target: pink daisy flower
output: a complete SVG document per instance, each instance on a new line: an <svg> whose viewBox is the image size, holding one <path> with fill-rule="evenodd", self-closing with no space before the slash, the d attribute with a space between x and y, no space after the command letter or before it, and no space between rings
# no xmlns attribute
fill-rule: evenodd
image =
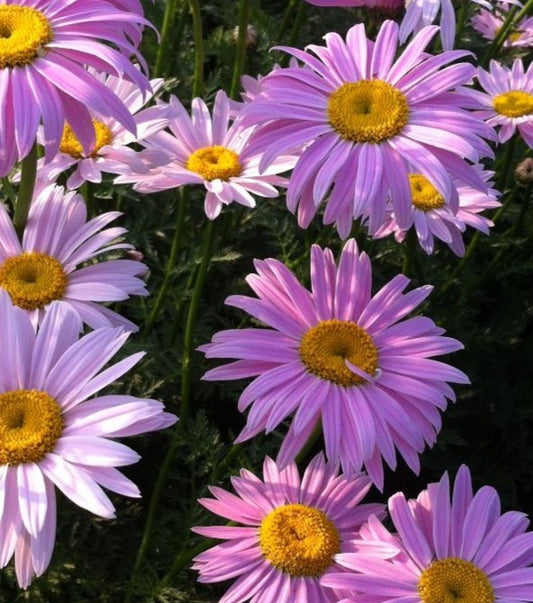
<svg viewBox="0 0 533 603"><path fill-rule="evenodd" d="M461 342L442 336L444 331L427 318L420 316L401 320L427 297L432 288L426 285L403 295L409 279L400 274L371 297L371 266L366 254L360 254L353 239L346 242L337 268L331 251L314 245L311 254L311 292L304 288L284 265L275 259L255 261L256 273L246 279L259 299L238 295L228 297L226 303L244 310L270 328L249 328L223 331L214 335L212 342L199 348L210 358L234 358L238 361L207 371L204 380L226 380L256 377L241 395L238 405L240 412L251 406L247 424L236 441L247 440L263 430L270 432L294 412L294 416L277 457L282 466L293 460L321 420L327 456L330 461L340 460L343 470L349 475L365 467L373 481L381 488L383 481L382 457L391 468L396 466L395 446L414 472L419 470L419 455L425 444L432 445L441 426L440 410L446 409L446 399L456 399L447 382L468 383L468 378L461 371L429 357L462 349Z"/></svg>
<svg viewBox="0 0 533 603"><path fill-rule="evenodd" d="M49 564L55 541L56 517L55 487L80 507L105 518L114 518L114 507L102 488L128 496L139 497L138 488L115 468L138 462L139 456L128 447L108 438L129 436L164 428L176 422L176 416L163 412L163 405L157 401L122 395L109 395L87 399L120 377L140 360L143 353L134 354L103 370L104 365L116 354L129 336L122 328L101 328L78 339L82 326L79 316L63 302L53 302L36 334L28 315L19 308L13 307L7 294L0 290L0 567L4 567L14 554L17 579L20 586L26 589L34 575L41 575Z"/></svg>
<svg viewBox="0 0 533 603"><path fill-rule="evenodd" d="M102 172L117 174L134 172L149 172L143 161L138 158L139 154L127 145L138 142L167 126L171 111L169 106L160 104L144 109L143 107L163 85L164 79L155 79L150 81L152 92L144 94L135 83L113 76L93 75L102 81L123 103L134 118L136 129L135 135L123 126L121 122L112 117L102 117L92 116L92 121L95 132L95 142L88 153L84 152L82 146L70 126L66 125L63 131L58 154L48 163L41 159L38 165L39 178L48 182L56 180L59 175L73 167L75 168L66 183L68 188L77 188L85 181L100 183L102 179Z"/></svg>
<svg viewBox="0 0 533 603"><path fill-rule="evenodd" d="M142 262L128 259L110 259L95 263L95 258L114 250L132 250L133 246L116 240L128 231L121 227L105 227L120 216L120 212L107 212L87 221L86 206L81 196L52 185L42 189L31 203L28 221L20 243L11 220L4 207L0 205L0 288L8 292L14 304L28 312L34 327L42 320L53 300L64 300L76 311L84 322L93 328L105 326L122 326L126 329L136 331L137 326L100 303L125 300L131 295L147 295L145 284L141 277L148 269Z"/></svg>
<svg viewBox="0 0 533 603"><path fill-rule="evenodd" d="M101 116L110 116L121 122L130 131L135 132L135 123L130 113L117 96L83 67L90 66L101 72L112 73L131 80L143 91L149 91L149 83L143 74L131 64L129 57L133 54L140 55L126 34L132 25L149 23L135 13L125 12L102 0L93 0L88 4L82 0L0 0L0 27L3 33L0 42L0 119L3 126L0 130L0 176L8 175L16 161L26 156L34 143L39 123L42 123L46 158L51 159L58 150L65 121L68 123L87 152L94 145L95 135L89 111Z"/></svg>
<svg viewBox="0 0 533 603"><path fill-rule="evenodd" d="M307 53L293 48L281 48L303 62L305 67L277 69L262 81L263 93L245 109L243 122L248 125L260 123L253 145L264 152L259 168L264 168L281 152L304 150L296 165L288 186L287 203L291 211L298 209L298 221L301 227L307 227L322 201L329 195L324 214L324 224L335 223L342 237L348 236L354 219L370 213L372 229L377 230L385 218L386 198L392 197L397 218L404 229L410 227L411 209L408 164L429 179L446 199L454 195L452 173L469 173L475 182L478 177L464 159L478 162L480 155L492 155L491 150L481 136L492 137L494 132L462 106L472 106L472 100L453 90L471 80L474 70L472 65L464 63L449 64L464 55L466 51L452 51L431 57L424 50L439 28L431 26L422 30L396 61L398 25L387 20L380 29L375 44L366 38L364 24L356 25L349 30L345 42L335 32L325 35L326 47L310 45Z"/></svg>
<svg viewBox="0 0 533 603"><path fill-rule="evenodd" d="M500 193L491 187L487 193L475 189L468 185L457 181L457 189L459 197L459 206L456 213L449 207L442 196L428 180L420 174L413 173L409 175L412 197L413 222L419 243L428 255L434 252L434 238L442 240L459 256L463 256L465 251L462 234L468 226L489 235L489 228L494 225L490 220L478 214L484 210L495 208L501 205L497 198ZM374 238L380 238L393 233L398 242L402 242L406 235L406 231L399 228L392 210L384 226L374 234ZM481 166L477 166L480 176L487 183L494 172L484 171Z"/></svg>
<svg viewBox="0 0 533 603"><path fill-rule="evenodd" d="M361 7L395 9L404 8L404 0L305 0L310 4L318 6L333 7L337 6L340 7Z"/></svg>
<svg viewBox="0 0 533 603"><path fill-rule="evenodd" d="M398 534L392 534L375 518L360 530L360 538L353 542L356 551L337 555L334 560L350 572L325 575L321 582L325 586L352 590L353 595L344 601L355 603L426 603L464 601L470 603L524 603L533 601L533 532L526 532L529 522L525 514L511 510L501 515L499 496L493 488L486 486L473 493L469 469L464 465L458 470L450 502L450 487L447 472L438 483L432 484L414 500L407 501L401 492L389 498L389 512Z"/></svg>
<svg viewBox="0 0 533 603"><path fill-rule="evenodd" d="M203 99L193 98L191 118L177 97L171 97L170 103L175 115L168 123L171 133L159 132L144 139L142 143L147 148L150 159L158 167L149 175L119 176L115 182L136 182L134 188L142 192L160 191L188 184L202 184L207 190L204 207L208 219L215 219L223 207L234 201L248 207L255 207L254 195L272 198L279 196L276 186L283 186L287 181L276 174L292 169L295 161L293 157L283 157L272 163L266 171L259 172L259 154L250 152L247 145L252 129L244 130L236 120L230 126L230 103L224 90L216 94L212 118Z"/></svg>
<svg viewBox="0 0 533 603"><path fill-rule="evenodd" d="M499 129L498 136L501 143L507 142L517 130L529 147L533 148L533 64L530 64L526 72L521 59L515 59L511 68L506 67L497 61L491 61L488 72L479 67L477 79L485 92L469 90L469 94L482 104L483 108L478 114L490 125Z"/></svg>
<svg viewBox="0 0 533 603"><path fill-rule="evenodd" d="M504 2L500 1L488 6L488 10L482 9L472 17L471 22L473 28L477 31L485 38L491 41L495 39L503 25L511 4L522 5L518 2ZM504 47L511 48L529 47L533 45L533 17L522 19L514 28L504 42Z"/></svg>
<svg viewBox="0 0 533 603"><path fill-rule="evenodd" d="M330 570L341 571L332 558L335 554L345 550L345 542L354 536L363 522L373 513L383 514L383 506L378 504L359 504L369 489L372 482L365 475L349 480L338 474L338 468L325 462L322 455L317 455L310 463L301 479L294 463L282 469L267 456L263 466L263 481L247 470L241 470L240 477L233 477L231 481L237 495L217 487L209 488L215 498L199 499L202 505L216 514L241 525L200 527L192 528L195 532L211 538L227 540L195 557L193 568L200 571L199 582L216 582L239 577L221 599L219 603L239 603L250 600L256 603L333 603L338 600L334 592L319 585L319 577Z"/></svg>

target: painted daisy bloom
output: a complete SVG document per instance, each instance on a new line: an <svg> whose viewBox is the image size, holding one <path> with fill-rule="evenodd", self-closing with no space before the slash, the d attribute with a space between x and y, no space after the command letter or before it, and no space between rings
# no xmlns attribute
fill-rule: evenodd
<svg viewBox="0 0 533 603"><path fill-rule="evenodd" d="M117 74L132 81L143 91L149 91L149 80L128 60L132 54L140 56L127 34L130 26L148 22L134 13L123 11L103 0L91 0L90 5L84 0L0 0L0 119L3 126L0 130L0 177L8 174L16 162L26 156L34 143L39 123L43 126L46 159L51 159L58 150L65 121L70 125L87 153L94 144L94 132L89 111L118 120L130 131L135 132L135 123L130 113L118 97L84 67L91 66L101 72Z"/></svg>
<svg viewBox="0 0 533 603"><path fill-rule="evenodd" d="M372 484L367 476L359 476L349 480L338 474L338 466L326 463L321 454L311 461L301 479L294 462L282 469L268 457L263 462L263 481L245 469L231 480L237 495L217 487L209 488L215 498L199 499L202 505L219 516L240 524L236 526L193 527L195 532L211 538L227 540L195 557L193 568L200 571L199 582L217 582L233 578L238 578L221 599L219 603L238 603L250 600L256 603L335 603L338 599L334 592L319 585L319 577L329 570L343 571L333 560L334 555L345 550L345 542L354 537L362 523L374 512L383 517L383 506L378 504L359 504Z"/></svg>
<svg viewBox="0 0 533 603"><path fill-rule="evenodd" d="M142 262L128 259L111 259L95 263L95 258L112 250L133 250L133 245L117 241L127 230L121 227L105 227L120 216L120 212L107 212L88 221L85 203L81 197L73 192L65 193L62 188L51 185L42 189L32 202L26 227L20 243L11 220L4 207L0 205L0 287L9 294L14 304L28 312L34 327L41 321L54 300L63 300L76 310L83 321L92 328L107 326L122 326L126 329L136 331L137 326L100 303L125 300L131 295L147 295L145 284L141 277L148 269Z"/></svg>
<svg viewBox="0 0 533 603"><path fill-rule="evenodd" d="M71 189L77 188L85 181L100 183L102 179L102 172L115 174L150 171L138 157L138 153L127 145L140 141L167 126L171 111L169 106L160 104L144 109L143 107L161 87L164 83L164 79L155 79L150 81L152 92L146 95L132 82L112 76L93 74L99 79L118 97L133 116L136 126L135 135L123 126L121 122L112 117L91 117L95 133L95 143L87 154L70 126L64 126L58 154L48 163L41 159L38 165L39 178L54 182L60 174L74 167L74 171L67 180L67 187ZM42 141L39 135L37 140Z"/></svg>
<svg viewBox="0 0 533 603"><path fill-rule="evenodd" d="M427 297L432 288L425 286L403 294L410 279L400 274L371 297L371 266L367 255L358 251L354 239L346 242L337 268L331 251L314 245L311 254L311 292L304 288L284 265L275 259L255 261L256 273L246 279L258 297L230 296L225 303L244 310L270 328L249 328L223 331L214 335L212 342L199 348L210 358L234 358L238 361L207 371L204 380L229 380L257 376L241 395L238 407L242 411L251 406L247 424L237 439L243 442L263 430L270 432L290 414L294 416L277 458L282 467L293 460L320 420L323 428L326 455L330 461L339 461L347 475L359 472L363 464L376 485L381 487L383 482L382 457L392 469L396 465L395 446L414 472L419 470L418 454L424 449L424 442L432 445L442 422L438 411L446 408L446 398L454 400L455 396L447 382L468 383L468 379L461 371L429 357L462 349L460 342L442 335L444 331L427 318L420 316L401 320Z"/></svg>
<svg viewBox="0 0 533 603"><path fill-rule="evenodd" d="M477 162L481 155L492 155L491 150L481 136L494 137L494 133L476 116L462 108L463 103L472 106L472 100L452 90L470 81L474 73L473 65L463 63L448 64L468 53L464 51L452 51L430 56L424 50L439 28L430 25L419 33L398 59L394 60L398 44L398 25L391 21L384 21L374 44L366 38L364 24L351 27L344 42L335 32L325 35L326 47L310 45L307 52L292 48L281 48L304 63L304 67L279 69L270 73L262 82L263 94L246 108L242 121L248 125L260 123L253 145L264 152L259 168L264 168L281 152L298 152L305 147L289 182L287 201L290 211L298 211L298 223L304 228L308 226L322 201L329 196L324 212L324 224L335 223L342 237L348 237L354 219L370 213L372 230L379 228L385 218L386 198L392 196L398 221L405 228L410 227L411 207L407 163L414 165L447 199L455 195L451 174L458 171L475 174L464 158Z"/></svg>
<svg viewBox="0 0 533 603"><path fill-rule="evenodd" d="M496 208L501 205L497 199L499 192L492 188L486 193L477 190L466 184L457 183L457 189L459 197L459 206L456 212L452 211L435 187L422 174L410 173L409 177L412 199L413 222L419 243L428 255L434 252L434 238L439 239L446 243L456 255L463 256L465 251L462 234L468 226L489 235L489 228L494 225L490 220L480 214L483 210ZM389 218L379 231L374 234L374 238L380 238L393 233L398 242L403 242L407 232L398 227L392 211ZM481 166L477 166L481 178L487 183L492 176L493 172L484 171Z"/></svg>
<svg viewBox="0 0 533 603"><path fill-rule="evenodd" d="M234 201L248 207L255 207L254 195L273 198L279 195L275 186L283 186L287 181L276 174L292 169L295 162L294 157L282 157L273 163L263 173L258 170L259 154L248 150L247 142L252 130L244 130L237 121L230 124L230 110L235 110L235 105L231 106L225 91L219 91L215 99L212 118L204 101L198 97L192 100L192 118L176 97L171 97L170 105L176 116L168 123L171 133L159 132L144 139L142 143L147 149L152 162L160 166L147 175L119 176L115 182L136 182L134 188L142 192L160 191L188 184L203 184L207 190L204 206L208 219L215 219L223 207Z"/></svg>
<svg viewBox="0 0 533 603"><path fill-rule="evenodd" d="M163 405L157 401L124 395L108 395L87 399L120 377L139 361L143 353L134 354L103 370L127 339L128 333L120 328L101 328L79 339L82 326L78 314L63 302L54 302L36 333L27 314L10 303L9 295L0 290L0 383L0 567L4 567L14 554L17 579L20 586L26 589L34 575L41 575L49 564L54 545L56 524L55 486L77 505L104 518L114 518L114 507L102 488L128 496L139 497L138 488L115 468L138 462L139 456L128 447L108 438L130 436L167 427L176 421L176 416L163 412Z"/></svg>
<svg viewBox="0 0 533 603"><path fill-rule="evenodd" d="M469 90L469 94L482 103L483 107L480 115L488 124L497 128L499 141L504 144L517 130L528 146L533 148L533 64L531 64L525 72L521 59L515 59L511 68L506 67L497 61L491 61L488 72L479 67L478 80L485 92Z"/></svg>
<svg viewBox="0 0 533 603"><path fill-rule="evenodd" d="M392 534L375 519L370 529L361 530L361 539L354 541L356 552L336 555L335 561L350 572L325 575L321 582L325 586L352 590L354 596L344 601L354 603L390 603L398 601L409 603L427 603L463 601L470 603L524 603L533 601L533 531L526 532L529 522L525 513L511 511L501 514L499 496L492 487L484 486L474 494L468 468L463 465L458 471L451 496L448 476L446 472L439 483L432 484L415 500L407 501L401 492L390 498L388 508L398 534Z"/></svg>
<svg viewBox="0 0 533 603"><path fill-rule="evenodd" d="M473 28L477 31L485 38L491 41L495 39L504 24L507 14L511 6L511 2L497 2L493 5L488 7L488 10L482 9L472 17L471 22ZM504 43L504 47L513 48L528 47L533 46L533 17L526 17L516 24ZM515 4L521 6L520 2Z"/></svg>

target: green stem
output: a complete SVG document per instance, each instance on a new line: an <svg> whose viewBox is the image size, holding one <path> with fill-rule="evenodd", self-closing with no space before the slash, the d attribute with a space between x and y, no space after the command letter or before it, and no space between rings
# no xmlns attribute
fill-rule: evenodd
<svg viewBox="0 0 533 603"><path fill-rule="evenodd" d="M246 51L246 42L250 3L249 0L240 0L240 4L238 30L238 35L236 52L231 86L230 91L230 97L235 99L240 88L240 80L243 70Z"/></svg>
<svg viewBox="0 0 533 603"><path fill-rule="evenodd" d="M11 183L7 177L2 177L1 179L2 187L10 202L13 208L15 207L16 199L16 195L13 188Z"/></svg>
<svg viewBox="0 0 533 603"><path fill-rule="evenodd" d="M167 41L172 23L173 25L176 10L177 0L167 0L163 21L161 28L161 38L157 54L154 70L154 77L161 77L163 74L163 61L168 58L167 49L168 45Z"/></svg>
<svg viewBox="0 0 533 603"><path fill-rule="evenodd" d="M95 203L94 198L94 188L92 183L86 180L81 187L81 192L85 202L87 210L87 214L89 218L90 218L96 215Z"/></svg>
<svg viewBox="0 0 533 603"><path fill-rule="evenodd" d="M22 160L21 175L18 197L15 207L13 221L15 229L20 239L22 239L22 235L26 224L35 184L37 167L37 161L38 157L37 150L37 143L34 143L28 155Z"/></svg>
<svg viewBox="0 0 533 603"><path fill-rule="evenodd" d="M295 459L296 464L298 464L304 460L322 434L322 425L321 421L318 421L311 434L306 442L300 451L297 455Z"/></svg>
<svg viewBox="0 0 533 603"><path fill-rule="evenodd" d="M195 60L192 93L193 97L201 96L203 88L203 80L204 50L201 14L199 0L189 0L189 5L191 10L193 21L193 33L195 49Z"/></svg>
<svg viewBox="0 0 533 603"><path fill-rule="evenodd" d="M293 12L298 2L302 0L291 0L287 5L281 24L278 34L278 39L283 41L283 37L288 27Z"/></svg>
<svg viewBox="0 0 533 603"><path fill-rule="evenodd" d="M290 46L294 46L296 43L305 15L306 5L304 2L300 2L296 16L291 31L289 43Z"/></svg>
<svg viewBox="0 0 533 603"><path fill-rule="evenodd" d="M457 25L454 46L454 48L460 47L460 41L465 25L467 18L467 8L470 3L465 0L461 0L460 5L457 21Z"/></svg>
<svg viewBox="0 0 533 603"><path fill-rule="evenodd" d="M147 334L150 332L163 304L169 286L173 276L174 269L176 265L182 236L183 227L185 220L186 207L188 202L185 187L180 187L180 196L176 216L176 220L170 253L163 282L159 290L154 304L144 327L143 335L146 339Z"/></svg>

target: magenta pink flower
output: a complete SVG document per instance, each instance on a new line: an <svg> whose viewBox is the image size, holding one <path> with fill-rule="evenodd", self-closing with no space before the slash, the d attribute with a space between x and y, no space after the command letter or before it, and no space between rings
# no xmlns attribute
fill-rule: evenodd
<svg viewBox="0 0 533 603"><path fill-rule="evenodd" d="M521 6L520 2L512 2L497 1L486 7L488 9L482 9L471 18L472 27L482 35L486 39L491 41L495 39L504 23L511 4ZM504 42L504 47L511 48L529 47L533 46L533 17L526 17L514 26Z"/></svg>
<svg viewBox="0 0 533 603"><path fill-rule="evenodd" d="M236 441L245 441L263 430L270 432L290 415L294 415L277 460L283 466L293 460L321 420L326 454L330 461L339 460L346 474L354 474L364 465L373 481L381 487L383 480L382 457L391 468L396 466L395 446L414 471L419 469L419 455L426 444L432 445L441 426L440 410L446 409L446 399L456 399L447 382L468 383L468 378L460 371L430 357L461 349L459 341L442 336L444 331L427 318L420 316L402 320L427 297L432 287L425 286L404 294L409 278L399 274L372 297L371 292L371 266L366 254L359 254L354 239L346 243L337 268L331 251L313 245L311 257L311 291L306 290L282 263L274 259L255 261L256 273L246 279L258 297L230 296L225 303L243 309L269 328L248 328L223 331L214 335L212 342L200 348L208 358L233 358L237 361L211 370L203 377L208 380L226 380L256 377L239 398L239 411L250 407L247 423Z"/></svg>
<svg viewBox="0 0 533 603"><path fill-rule="evenodd" d="M77 0L4 0L0 5L0 26L3 32L0 43L0 177L8 174L16 162L26 156L34 143L39 123L43 126L46 159L51 159L58 150L65 121L69 124L86 151L94 145L95 137L89 110L100 116L113 117L134 133L136 123L120 99L97 78L84 68L90 66L101 72L117 74L132 81L143 91L149 91L149 82L129 60L132 53L142 59L128 35L131 26L149 23L137 14L123 11L103 0L93 0L89 3Z"/></svg>
<svg viewBox="0 0 533 603"><path fill-rule="evenodd" d="M79 315L84 322L93 328L105 326L122 326L129 330L137 330L136 325L105 306L101 302L123 301L132 295L147 295L146 285L141 277L148 269L142 262L130 259L111 259L95 262L95 258L116 250L133 250L132 245L117 240L128 231L121 227L105 228L120 216L120 212L107 212L87 221L86 205L81 197L73 192L65 193L62 188L51 185L41 189L32 202L26 227L20 242L12 222L4 207L0 204L0 288L8 292L14 304L27 311L35 327L43 318L53 300L62 300L68 303Z"/></svg>
<svg viewBox="0 0 533 603"><path fill-rule="evenodd" d="M361 528L359 537L352 542L352 552L338 554L334 560L346 570L342 573L328 573L321 581L322 586L351 590L352 595L342 601L346 603L427 603L461 601L467 603L525 603L533 601L533 532L526 532L529 522L525 514L511 511L501 514L499 496L493 488L485 486L473 494L469 469L464 465L458 470L452 494L446 472L439 483L430 484L415 500L407 501L401 492L389 498L389 513L398 534L390 533L375 517Z"/></svg>
<svg viewBox="0 0 533 603"><path fill-rule="evenodd" d="M360 7L362 6L372 8L385 8L390 9L403 8L404 4L404 0L305 0L309 3L318 6L335 7L333 6L344 7Z"/></svg>
<svg viewBox="0 0 533 603"><path fill-rule="evenodd" d="M240 525L200 527L192 528L198 534L227 541L202 553L195 558L193 568L200 571L199 582L217 582L234 578L238 578L221 599L219 603L240 603L251 600L255 603L332 603L338 600L333 591L320 587L319 578L324 572L340 570L332 558L335 554L345 550L345 542L355 536L362 523L373 513L383 516L383 506L378 504L359 504L372 484L365 475L349 480L338 474L338 467L324 462L322 455L318 455L310 463L301 479L294 463L282 469L268 457L263 462L263 481L247 470L241 470L240 477L233 477L231 481L237 495L217 487L209 488L215 499L207 498L198 501L205 507L216 514Z"/></svg>
<svg viewBox="0 0 533 603"><path fill-rule="evenodd" d="M307 227L322 201L327 198L323 220L326 224L335 223L342 237L348 236L354 219L367 215L371 232L376 232L385 218L387 198L391 197L397 218L402 228L408 228L412 217L408 174L410 165L427 178L446 199L456 203L457 193L452 176L458 173L465 174L483 191L486 187L466 160L478 163L479 157L493 154L482 137L493 138L495 133L466 108L476 104L459 92L462 85L470 82L475 70L467 63L451 63L468 53L458 50L430 56L425 49L439 28L432 26L422 29L396 60L399 31L395 22L386 21L380 29L375 43L367 39L363 24L351 27L345 41L333 32L325 36L326 46L309 46L305 52L292 48L281 48L304 63L304 67L291 67L272 71L261 83L262 93L246 107L243 120L246 125L259 124L253 147L264 152L259 168L264 168L282 152L302 152L289 181L287 203L290 211L298 211L299 226Z"/></svg>
<svg viewBox="0 0 533 603"><path fill-rule="evenodd" d="M108 361L118 352L129 335L122 328L101 328L79 339L82 324L76 312L63 302L53 302L36 334L27 313L12 305L8 295L0 290L0 567L4 567L14 554L17 579L21 587L26 588L34 575L41 575L49 564L55 541L56 519L55 487L76 504L102 517L114 518L114 507L102 488L128 496L139 497L138 488L116 468L137 462L139 456L130 448L111 439L162 429L174 423L177 417L163 411L163 405L157 401L122 395L109 395L88 399L120 377L139 361L143 353L134 354L103 370Z"/></svg>

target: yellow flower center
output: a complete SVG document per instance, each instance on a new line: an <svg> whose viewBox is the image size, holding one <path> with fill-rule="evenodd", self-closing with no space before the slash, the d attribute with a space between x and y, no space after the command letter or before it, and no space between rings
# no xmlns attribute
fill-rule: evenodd
<svg viewBox="0 0 533 603"><path fill-rule="evenodd" d="M412 198L412 203L414 207L425 212L442 207L445 203L444 198L425 176L421 174L409 174L409 179Z"/></svg>
<svg viewBox="0 0 533 603"><path fill-rule="evenodd" d="M494 603L495 597L493 589L488 578L483 571L470 562L457 558L448 558L443 560L435 561L422 573L418 585L418 590L423 603Z"/></svg>
<svg viewBox="0 0 533 603"><path fill-rule="evenodd" d="M85 155L83 148L81 144L69 125L65 124L60 144L60 152L68 154L77 159L88 157L96 157L100 149L106 145L111 144L113 137L111 132L107 125L97 119L93 119L92 122L95 132L95 143L93 149L89 155Z"/></svg>
<svg viewBox="0 0 533 603"><path fill-rule="evenodd" d="M302 338L299 350L300 358L310 372L321 378L346 387L364 384L367 380L356 374L346 366L345 359L369 375L373 375L378 367L378 351L369 334L354 322L333 319L321 322L307 331Z"/></svg>
<svg viewBox="0 0 533 603"><path fill-rule="evenodd" d="M508 117L520 117L533 114L533 95L519 90L514 90L496 96L493 100L494 109L499 113Z"/></svg>
<svg viewBox="0 0 533 603"><path fill-rule="evenodd" d="M41 253L25 252L20 255L8 258L0 267L0 286L7 291L11 298L13 304L27 310L33 310L43 307L54 300L62 298L67 285L67 278L60 262L54 258Z"/></svg>
<svg viewBox="0 0 533 603"><path fill-rule="evenodd" d="M268 561L276 568L292 576L320 576L332 563L332 557L340 551L340 536L334 524L321 510L301 504L289 504L277 508L270 512L263 520L259 528L259 542L261 550Z"/></svg>
<svg viewBox="0 0 533 603"><path fill-rule="evenodd" d="M49 452L53 451L64 426L60 408L56 401L45 392L34 390L13 390L0 394L0 464L16 465L26 463L37 463Z"/></svg>
<svg viewBox="0 0 533 603"><path fill-rule="evenodd" d="M185 167L189 170L198 174L205 180L210 181L216 179L227 181L232 177L240 176L242 172L242 167L239 161L239 156L231 150L222 146L211 146L198 149L189 156Z"/></svg>
<svg viewBox="0 0 533 603"><path fill-rule="evenodd" d="M364 142L377 143L397 135L407 123L409 115L409 107L404 94L393 86L382 80L363 80L356 82L346 83L330 95L327 110L329 122L342 138L354 142Z"/></svg>
<svg viewBox="0 0 533 603"><path fill-rule="evenodd" d="M53 39L53 31L50 23L43 13L38 10L28 7L9 5L1 5L0 10L0 68L22 66L30 63L38 56L43 54L45 45Z"/></svg>

